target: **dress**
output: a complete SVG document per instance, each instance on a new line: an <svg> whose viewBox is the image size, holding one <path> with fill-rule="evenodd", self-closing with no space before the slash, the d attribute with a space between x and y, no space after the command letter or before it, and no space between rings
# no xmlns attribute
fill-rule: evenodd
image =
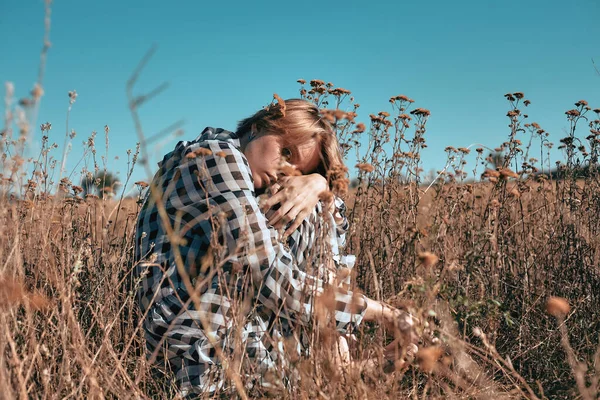
<svg viewBox="0 0 600 400"><path fill-rule="evenodd" d="M288 239L286 243L281 243L278 232L270 226L259 207L249 166L235 134L222 129L206 128L196 140L179 142L173 151L165 156L152 183L162 198L158 204L149 192L138 218L135 255L137 263L134 272L138 286L137 299L144 317L143 323L149 357L155 363L172 369L183 395L213 393L227 388L233 376L224 374L222 366L223 355L240 362L236 370L243 374L246 386L285 386L291 377L285 375L290 344L286 339L293 337L300 327L310 325L313 319L315 295L329 287L323 265L318 262L318 254L324 254L318 245L318 237L326 230L319 206ZM361 323L366 309L364 296L347 290L337 289L332 291L332 319L338 332L348 333ZM331 249L338 268L353 262L336 253L339 240L331 240ZM186 274L198 297L196 303L186 288L185 280ZM169 229L176 233L178 245L169 240ZM335 226L340 240L347 226ZM186 273L181 274L176 264L179 256ZM302 352L302 344L296 339L294 352ZM168 230L161 222L165 216L170 222ZM336 198L336 205L343 209L343 203ZM165 212L162 220L159 214L161 207Z"/></svg>

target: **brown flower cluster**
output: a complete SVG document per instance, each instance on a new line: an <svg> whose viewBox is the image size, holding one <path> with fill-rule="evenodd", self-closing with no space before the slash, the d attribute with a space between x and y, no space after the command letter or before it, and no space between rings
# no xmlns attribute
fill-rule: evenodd
<svg viewBox="0 0 600 400"><path fill-rule="evenodd" d="M417 108L417 109L410 111L410 114L418 116L428 116L431 114L430 111L424 108Z"/></svg>
<svg viewBox="0 0 600 400"><path fill-rule="evenodd" d="M359 169L361 171L369 173L374 171L375 167L371 164L367 163L357 163L355 167Z"/></svg>
<svg viewBox="0 0 600 400"><path fill-rule="evenodd" d="M414 101L415 100L411 99L404 95L398 95L390 98L389 102L392 103L393 103L396 101L409 103L413 103Z"/></svg>
<svg viewBox="0 0 600 400"><path fill-rule="evenodd" d="M208 149L202 147L190 152L184 156L188 159L191 159L196 158L202 156L212 155L212 151Z"/></svg>

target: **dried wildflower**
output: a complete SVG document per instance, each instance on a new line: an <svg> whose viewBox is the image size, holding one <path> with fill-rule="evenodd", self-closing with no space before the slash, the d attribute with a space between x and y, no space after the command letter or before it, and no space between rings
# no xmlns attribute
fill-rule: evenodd
<svg viewBox="0 0 600 400"><path fill-rule="evenodd" d="M530 105L531 104L530 100L524 100L523 104L526 106Z"/></svg>
<svg viewBox="0 0 600 400"><path fill-rule="evenodd" d="M493 208L498 208L502 205L501 204L497 199L494 199L490 202L490 206Z"/></svg>
<svg viewBox="0 0 600 400"><path fill-rule="evenodd" d="M81 186L73 185L71 188L71 189L76 197L78 194L83 192L84 190Z"/></svg>
<svg viewBox="0 0 600 400"><path fill-rule="evenodd" d="M75 102L78 95L76 91L74 90L68 92L68 96L70 100L69 103L72 104Z"/></svg>
<svg viewBox="0 0 600 400"><path fill-rule="evenodd" d="M411 114L419 116L428 116L431 114L430 111L424 108L418 108L409 112Z"/></svg>
<svg viewBox="0 0 600 400"><path fill-rule="evenodd" d="M357 168L361 171L369 173L374 171L374 169L375 169L373 165L366 163L359 163L357 164L356 165L356 169Z"/></svg>
<svg viewBox="0 0 600 400"><path fill-rule="evenodd" d="M579 101L575 103L576 107L587 106L588 104L589 103L585 100L579 100Z"/></svg>
<svg viewBox="0 0 600 400"><path fill-rule="evenodd" d="M471 151L467 148L463 147L459 147L457 150L462 153L465 154L469 154L470 152Z"/></svg>
<svg viewBox="0 0 600 400"><path fill-rule="evenodd" d="M566 145L571 145L574 141L575 140L571 137L564 137L559 140L560 142L565 144Z"/></svg>
<svg viewBox="0 0 600 400"><path fill-rule="evenodd" d="M520 111L518 110L511 110L507 112L507 116L512 118L516 117L520 115Z"/></svg>
<svg viewBox="0 0 600 400"><path fill-rule="evenodd" d="M510 196L516 198L520 198L521 196L521 194L517 188L513 188L509 193Z"/></svg>
<svg viewBox="0 0 600 400"><path fill-rule="evenodd" d="M310 86L313 87L317 87L322 86L326 83L325 82L321 80L314 79L310 81Z"/></svg>
<svg viewBox="0 0 600 400"><path fill-rule="evenodd" d="M195 156L206 156L211 155L213 154L211 150L201 147L197 149L193 152L197 155Z"/></svg>
<svg viewBox="0 0 600 400"><path fill-rule="evenodd" d="M552 297L547 300L546 305L546 311L551 315L557 318L564 318L570 311L570 306L567 300L561 297Z"/></svg>
<svg viewBox="0 0 600 400"><path fill-rule="evenodd" d="M522 99L524 98L524 94L521 92L517 92L513 93L513 96L517 99Z"/></svg>
<svg viewBox="0 0 600 400"><path fill-rule="evenodd" d="M579 111L575 109L571 109L573 110L568 110L565 114L571 117L575 117L580 116L580 111Z"/></svg>
<svg viewBox="0 0 600 400"><path fill-rule="evenodd" d="M398 95L393 98L394 100L408 102L408 103L412 103L415 101L411 99L404 95Z"/></svg>
<svg viewBox="0 0 600 400"><path fill-rule="evenodd" d="M281 112L281 116L284 117L285 117L286 113L286 106L285 102L278 94L274 93L273 96L279 106L279 111Z"/></svg>
<svg viewBox="0 0 600 400"><path fill-rule="evenodd" d="M355 128L354 132L359 133L365 132L366 128L364 124L365 123L358 123Z"/></svg>
<svg viewBox="0 0 600 400"><path fill-rule="evenodd" d="M325 109L321 109L320 112L323 118L329 122L332 123L336 122L335 121L335 117L332 111L333 110Z"/></svg>
<svg viewBox="0 0 600 400"><path fill-rule="evenodd" d="M486 169L481 176L483 178L491 178L489 177L499 178L501 173L493 169Z"/></svg>
<svg viewBox="0 0 600 400"><path fill-rule="evenodd" d="M476 152L480 154L482 154L484 150L483 148L479 147L477 149L476 147Z"/></svg>
<svg viewBox="0 0 600 400"><path fill-rule="evenodd" d="M332 111L332 113L335 119L340 120L345 118L346 117L346 113L342 110L338 109L336 109Z"/></svg>
<svg viewBox="0 0 600 400"><path fill-rule="evenodd" d="M35 84L31 92L31 94L32 98L36 101L39 101L42 96L44 95L44 91L42 87L38 84L40 83L35 83Z"/></svg>
<svg viewBox="0 0 600 400"><path fill-rule="evenodd" d="M336 88L331 90L330 89L330 93L334 95L339 97L343 95L347 95L352 93L348 90L343 88Z"/></svg>
<svg viewBox="0 0 600 400"><path fill-rule="evenodd" d="M27 98L23 98L19 100L18 104L21 106L26 107L32 105L34 101L31 99Z"/></svg>
<svg viewBox="0 0 600 400"><path fill-rule="evenodd" d="M385 111L382 111L378 112L378 115L382 117L388 117L391 115L387 112Z"/></svg>
<svg viewBox="0 0 600 400"><path fill-rule="evenodd" d="M418 364L420 369L427 373L432 373L435 369L438 361L442 356L444 352L442 348L438 346L433 346L429 347L423 348L418 351L416 356Z"/></svg>
<svg viewBox="0 0 600 400"><path fill-rule="evenodd" d="M296 81L302 85L303 85L307 82L303 79L299 79Z"/></svg>
<svg viewBox="0 0 600 400"><path fill-rule="evenodd" d="M504 95L505 98L510 101L514 101L516 100L512 93L508 93Z"/></svg>
<svg viewBox="0 0 600 400"><path fill-rule="evenodd" d="M50 300L41 294L29 291L25 288L23 283L13 279L4 277L0 279L0 307L9 307L12 305L16 305L21 304L28 305L32 308L38 310L46 308L50 305Z"/></svg>
<svg viewBox="0 0 600 400"><path fill-rule="evenodd" d="M435 266L439 260L439 258L434 254L430 252L423 252L419 254L418 255L419 260L423 265L424 267L429 268Z"/></svg>
<svg viewBox="0 0 600 400"><path fill-rule="evenodd" d="M500 173L500 177L504 179L513 178L518 178L519 176L517 173L507 168L501 168L498 172Z"/></svg>
<svg viewBox="0 0 600 400"><path fill-rule="evenodd" d="M149 184L147 182L143 181L138 181L134 183L135 185L141 187L139 188L143 189L149 186Z"/></svg>
<svg viewBox="0 0 600 400"><path fill-rule="evenodd" d="M598 113L596 114L600 114L600 108L596 108L592 110L594 111L592 112Z"/></svg>
<svg viewBox="0 0 600 400"><path fill-rule="evenodd" d="M319 195L319 199L325 204L329 204L333 201L334 197L334 194L330 191L328 190L323 192Z"/></svg>

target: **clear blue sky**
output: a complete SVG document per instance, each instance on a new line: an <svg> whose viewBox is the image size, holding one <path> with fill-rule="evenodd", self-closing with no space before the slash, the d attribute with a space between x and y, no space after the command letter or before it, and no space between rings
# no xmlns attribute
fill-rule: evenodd
<svg viewBox="0 0 600 400"><path fill-rule="evenodd" d="M403 93L416 100L415 106L432 110L426 136L429 147L423 154L424 170L443 168L446 146L467 146L477 141L493 148L505 140L508 130L506 92L523 91L532 102L527 110L531 121L538 121L556 143L567 126L564 114L578 99L586 99L592 107L600 107L600 78L593 69L592 57L600 64L600 2L596 0L543 0L388 2L342 1L267 2L231 1L115 1L55 0L52 9L51 43L45 78L45 91L37 123L52 122L51 138L62 146L69 90L76 90L79 95L71 113L70 126L78 132L67 169L72 169L81 152L81 142L94 130L99 132L98 146L102 146L104 125L110 125L110 170L125 172L125 150L134 147L137 140L125 97L125 81L150 45L158 44L158 50L139 82L139 90L149 90L166 80L171 84L168 90L141 109L144 130L150 135L181 118L185 119L185 138L194 138L206 125L234 129L236 122L269 102L274 91L286 98L298 96L297 78L322 79L351 90L361 106L358 119L368 123L368 114L389 109L388 97ZM36 80L43 35L43 0L1 0L0 5L0 80L14 82L18 98L26 95ZM175 137L153 152L152 165L180 139ZM146 179L141 167L132 179Z"/></svg>

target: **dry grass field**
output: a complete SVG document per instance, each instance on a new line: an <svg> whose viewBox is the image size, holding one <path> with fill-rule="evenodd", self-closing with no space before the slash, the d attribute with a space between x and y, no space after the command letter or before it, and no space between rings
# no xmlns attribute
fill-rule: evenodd
<svg viewBox="0 0 600 400"><path fill-rule="evenodd" d="M363 324L350 350L355 360L372 360L342 368L336 366L330 345L332 335L325 322L312 339L321 342L308 357L292 360L288 367L301 378L289 392L269 393L247 387L240 372L244 354L222 355L232 374L242 377L241 385L216 396L245 398L264 397L311 399L365 398L372 399L597 399L600 395L600 168L600 111L581 100L564 114L570 130L557 146L562 146L566 158L551 164L549 135L523 111L529 103L522 93L506 93L509 129L499 148L447 148L447 165L434 179L426 179L420 157L426 149L426 126L430 111L413 106L413 100L402 94L388 99L393 111L370 114L368 124L357 122L359 107L347 90L319 80L300 81L300 96L318 105L334 126L346 154L355 153L358 162L346 200L351 225L346 252L358 257L352 281L361 292L408 310L419 319L414 332L421 338L417 356L388 365L382 361L382 350L393 338L373 324ZM177 398L173 376L151 366L145 356L143 334L134 295L138 282L132 279L135 220L148 184L136 182L136 195L124 198L119 191L111 196L83 195L82 189L60 172L62 149L49 140L50 123L41 125L42 147L39 154L27 154L33 129L30 125L44 91L39 83L28 98L15 101L12 87L7 83L5 124L0 140L0 399L102 398ZM146 150L138 110L141 105L132 94L137 69L128 88L131 110L141 142L137 151L128 152L130 170L122 177L127 181ZM90 159L89 172L103 171L96 161L97 137L91 136L84 150ZM334 184L342 193L350 183L342 179Z"/></svg>
<svg viewBox="0 0 600 400"><path fill-rule="evenodd" d="M292 392L275 394L287 398L597 398L600 373L599 333L600 287L599 251L600 173L597 169L599 110L592 110L582 100L566 115L572 127L571 135L562 140L568 159L543 176L528 155L536 144L543 157L549 146L544 132L536 123L527 123L520 110L523 94L507 94L511 128L495 159L488 149L475 148L476 166L463 161L471 149L448 149L448 167L430 184L421 181L420 154L425 146L425 127L429 111L411 107L412 100L400 95L390 100L398 115L371 115L370 127L354 123L354 113L339 113L331 116L345 150L358 152L357 178L347 197L351 227L347 252L358 256L354 280L361 291L411 311L419 320L420 350L415 359L392 366L376 362L340 369L334 366L329 346L317 346L310 357L292 363L301 380ZM133 294L136 283L130 279L135 220L145 188L142 182L137 184L138 198L82 196L80 188L65 179L51 184L53 147L47 140L48 125L43 125L44 143L41 154L28 165L19 155L25 143L4 130L0 246L1 271L0 302L0 382L3 398L166 398L177 396L172 377L153 369L146 361L138 313ZM383 346L392 340L372 325L364 324L351 351L355 359L380 360ZM350 93L314 80L300 94L321 106L325 96L339 109ZM580 140L577 124L586 113L590 122L580 128L588 138ZM267 394L250 390L236 393L241 397L259 397ZM318 339L328 343L326 332ZM94 139L87 143L95 151Z"/></svg>

